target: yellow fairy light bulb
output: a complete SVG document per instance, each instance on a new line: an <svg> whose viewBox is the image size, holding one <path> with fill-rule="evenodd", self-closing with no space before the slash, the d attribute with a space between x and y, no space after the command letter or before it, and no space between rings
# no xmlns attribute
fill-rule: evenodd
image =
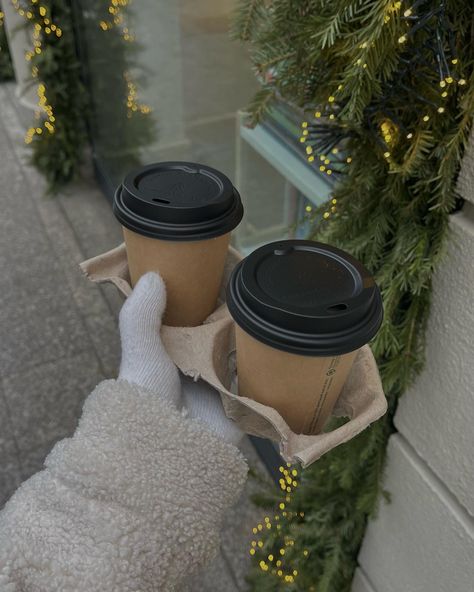
<svg viewBox="0 0 474 592"><path fill-rule="evenodd" d="M46 8L42 6L39 7L39 12L42 17L46 16Z"/></svg>
<svg viewBox="0 0 474 592"><path fill-rule="evenodd" d="M410 8L404 11L404 17L408 17L412 15L412 9Z"/></svg>
<svg viewBox="0 0 474 592"><path fill-rule="evenodd" d="M454 81L454 79L450 76L446 78L446 82L449 84L452 84Z"/></svg>
<svg viewBox="0 0 474 592"><path fill-rule="evenodd" d="M101 21L99 24L99 26L100 26L102 30L106 31L108 28L107 23L105 21Z"/></svg>
<svg viewBox="0 0 474 592"><path fill-rule="evenodd" d="M407 139L411 139L413 137L413 133L409 132L411 133L408 133L406 137Z"/></svg>
<svg viewBox="0 0 474 592"><path fill-rule="evenodd" d="M329 169L326 171L327 175L331 175L332 174L332 170L330 169Z"/></svg>
<svg viewBox="0 0 474 592"><path fill-rule="evenodd" d="M284 556L285 554L285 550L286 549L282 548L279 550L280 555Z"/></svg>
<svg viewBox="0 0 474 592"><path fill-rule="evenodd" d="M325 212L323 216L324 219L328 219L330 215L329 212Z"/></svg>
<svg viewBox="0 0 474 592"><path fill-rule="evenodd" d="M339 84L337 88L338 92L339 91L343 89L343 85L341 84Z"/></svg>
<svg viewBox="0 0 474 592"><path fill-rule="evenodd" d="M329 159L325 159L324 162L324 164L328 165L329 163L330 165L330 160Z"/></svg>
<svg viewBox="0 0 474 592"><path fill-rule="evenodd" d="M272 562L274 558L275 557L271 554L269 555L268 556L268 561Z"/></svg>
<svg viewBox="0 0 474 592"><path fill-rule="evenodd" d="M346 160L346 161L349 165L352 161L352 157L348 157Z"/></svg>
<svg viewBox="0 0 474 592"><path fill-rule="evenodd" d="M441 80L439 83L440 87L443 88L446 86L446 82L445 80Z"/></svg>
<svg viewBox="0 0 474 592"><path fill-rule="evenodd" d="M304 551L303 549L303 554L306 558L307 557L309 553L307 549L306 549Z"/></svg>
<svg viewBox="0 0 474 592"><path fill-rule="evenodd" d="M439 114L444 113L445 110L444 107L439 107L437 110Z"/></svg>
<svg viewBox="0 0 474 592"><path fill-rule="evenodd" d="M323 172L327 169L326 168L324 165L321 165L319 168L320 171Z"/></svg>
<svg viewBox="0 0 474 592"><path fill-rule="evenodd" d="M467 85L466 84L466 80L463 78L462 78L458 80L458 84L461 86Z"/></svg>
<svg viewBox="0 0 474 592"><path fill-rule="evenodd" d="M387 152L383 152L385 153L383 154L385 158L389 158L390 157L390 153L389 151L385 151Z"/></svg>
<svg viewBox="0 0 474 592"><path fill-rule="evenodd" d="M258 541L257 545L258 545L259 548L262 548L263 547L263 543L262 541Z"/></svg>
<svg viewBox="0 0 474 592"><path fill-rule="evenodd" d="M308 204L305 208L306 212L310 213L312 211L312 207L309 205Z"/></svg>
<svg viewBox="0 0 474 592"><path fill-rule="evenodd" d="M335 115L334 114L330 114L329 117L330 120L334 120L335 119Z"/></svg>
<svg viewBox="0 0 474 592"><path fill-rule="evenodd" d="M267 564L263 561L264 560L260 561L259 565L263 572L264 571L268 571L269 568Z"/></svg>
<svg viewBox="0 0 474 592"><path fill-rule="evenodd" d="M406 42L407 40L407 36L405 35L403 35L399 37L398 42L400 44L402 44Z"/></svg>
<svg viewBox="0 0 474 592"><path fill-rule="evenodd" d="M283 574L282 570L278 570L277 573L277 575L281 577Z"/></svg>
<svg viewBox="0 0 474 592"><path fill-rule="evenodd" d="M331 201L332 204L336 204L337 203L337 199L335 198L334 197ZM304 517L302 516L304 516L304 512L300 512L300 516Z"/></svg>
<svg viewBox="0 0 474 592"><path fill-rule="evenodd" d="M356 60L356 64L359 65L363 64L362 63L362 59L360 58Z"/></svg>
<svg viewBox="0 0 474 592"><path fill-rule="evenodd" d="M309 133L310 132L306 129L304 129L302 133L304 135L302 136L307 136Z"/></svg>
<svg viewBox="0 0 474 592"><path fill-rule="evenodd" d="M455 58L451 60L451 62L454 66L455 65L458 63L458 58Z"/></svg>
<svg viewBox="0 0 474 592"><path fill-rule="evenodd" d="M304 123L303 121L301 125L302 127L303 128L307 128L308 126L308 122L304 121Z"/></svg>
<svg viewBox="0 0 474 592"><path fill-rule="evenodd" d="M263 528L262 524L258 524L257 527L258 531L261 531Z"/></svg>
<svg viewBox="0 0 474 592"><path fill-rule="evenodd" d="M312 154L313 150L314 149L310 146L307 146L306 148L306 152L308 155Z"/></svg>
<svg viewBox="0 0 474 592"><path fill-rule="evenodd" d="M316 111L315 113L315 117L318 118L322 117L321 116L321 112L320 111Z"/></svg>
<svg viewBox="0 0 474 592"><path fill-rule="evenodd" d="M297 470L295 469L294 468L291 472L294 477L296 477L298 474Z"/></svg>
<svg viewBox="0 0 474 592"><path fill-rule="evenodd" d="M332 151L333 154L337 154L338 152L338 148L333 148ZM293 474L297 474L296 470Z"/></svg>
<svg viewBox="0 0 474 592"><path fill-rule="evenodd" d="M423 121L425 122L429 121L430 118L429 115L425 115L424 117L423 115Z"/></svg>
<svg viewBox="0 0 474 592"><path fill-rule="evenodd" d="M441 95L442 98L446 98L448 96L448 92L446 91L444 91Z"/></svg>
<svg viewBox="0 0 474 592"><path fill-rule="evenodd" d="M253 555L251 556L255 555L256 552L254 548L251 548L249 551L250 555Z"/></svg>
<svg viewBox="0 0 474 592"><path fill-rule="evenodd" d="M335 100L335 98L332 94L330 97L329 95L328 101L329 103L333 103Z"/></svg>
<svg viewBox="0 0 474 592"><path fill-rule="evenodd" d="M324 161L326 159L326 155L322 154L323 155L319 155L321 156L319 157L321 161Z"/></svg>
<svg viewBox="0 0 474 592"><path fill-rule="evenodd" d="M252 530L253 534L257 534L258 531L257 528L254 527Z"/></svg>

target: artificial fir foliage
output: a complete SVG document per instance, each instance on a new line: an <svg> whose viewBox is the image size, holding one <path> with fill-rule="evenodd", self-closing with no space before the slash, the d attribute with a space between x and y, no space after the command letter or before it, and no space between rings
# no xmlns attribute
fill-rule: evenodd
<svg viewBox="0 0 474 592"><path fill-rule="evenodd" d="M114 130L106 139L98 138L102 148L106 150L111 143L123 152L128 162L133 161L131 150L149 142L153 134L153 125L149 118L150 108L137 100L137 83L131 77L129 70L133 65L130 58L135 39L129 28L127 10L130 0L109 0L98 2L89 2L81 20L79 10L74 14L71 3L67 0L4 0L10 1L32 31L33 45L24 57L32 65L32 74L38 81L38 110L33 124L26 133L25 142L32 147L32 161L45 176L51 191L55 191L62 185L70 181L77 173L88 141L87 123L99 130L107 120L113 121ZM98 113L92 107L89 91L83 80L83 65L77 51L78 43L75 31L84 23L95 32L94 38L97 48L94 56L102 68L96 79L103 95L110 98L110 102ZM104 120L97 120L98 115Z"/></svg>
<svg viewBox="0 0 474 592"><path fill-rule="evenodd" d="M268 522L255 529L256 539L250 551L255 563L249 579L257 592L288 590L327 592L348 592L368 518L376 512L381 490L386 447L398 399L423 366L424 334L429 311L432 276L440 260L448 232L449 215L456 207L455 182L474 112L474 13L470 0L419 0L410 3L380 0L242 0L236 17L235 34L248 44L262 88L250 108L254 123L263 118L277 98L296 104L308 113L302 124L302 150L320 173L337 177L331 201L309 215L312 238L336 244L359 258L375 274L383 295L385 311L384 324L372 345L377 359L389 404L388 414L349 443L336 448L295 478L282 467L281 493L264 495L259 502L284 504Z"/></svg>
<svg viewBox="0 0 474 592"><path fill-rule="evenodd" d="M12 2L16 10L25 20L25 26L30 26L32 31L33 45L24 58L31 64L33 76L38 79L38 109L34 123L28 130L25 141L32 146L32 160L35 165L45 176L51 190L68 181L74 176L81 158L86 139L84 120L84 114L87 107L87 96L80 76L81 70L76 51L70 3L63 0L7 0Z"/></svg>
<svg viewBox="0 0 474 592"><path fill-rule="evenodd" d="M0 82L11 80L13 77L13 70L10 55L4 24L4 14L1 9L1 4L0 6Z"/></svg>

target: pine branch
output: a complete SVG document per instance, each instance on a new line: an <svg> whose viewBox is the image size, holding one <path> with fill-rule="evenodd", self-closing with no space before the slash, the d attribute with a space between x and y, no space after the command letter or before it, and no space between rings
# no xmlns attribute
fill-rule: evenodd
<svg viewBox="0 0 474 592"><path fill-rule="evenodd" d="M270 109L273 103L276 99L276 89L272 87L265 87L256 93L253 100L250 104L248 108L250 115L249 125L253 127L259 123L263 119Z"/></svg>
<svg viewBox="0 0 474 592"><path fill-rule="evenodd" d="M249 41L258 22L262 7L266 4L264 0L240 0L235 13L231 34L234 39L238 39L242 41Z"/></svg>

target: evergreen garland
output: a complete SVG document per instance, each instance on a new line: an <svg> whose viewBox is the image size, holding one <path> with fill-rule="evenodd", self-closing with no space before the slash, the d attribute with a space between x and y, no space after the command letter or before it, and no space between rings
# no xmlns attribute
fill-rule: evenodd
<svg viewBox="0 0 474 592"><path fill-rule="evenodd" d="M10 55L4 24L4 14L1 9L1 4L0 6L0 82L8 81L13 79L13 70Z"/></svg>
<svg viewBox="0 0 474 592"><path fill-rule="evenodd" d="M411 3L380 0L241 0L235 23L235 36L248 43L255 68L263 87L249 107L254 124L263 118L278 98L300 106L310 114L302 124L302 144L308 159L324 174L334 174L338 179L330 202L308 216L312 224L311 238L330 242L352 253L374 272L383 295L385 311L384 325L371 345L378 362L389 405L388 414L351 441L331 451L297 477L282 467L281 493L263 492L258 501L285 510L253 531L260 540L252 543L253 568L248 579L257 592L285 590L328 592L349 592L368 518L375 514L381 491L387 441L393 430L393 418L399 398L423 366L425 329L428 317L433 273L441 258L448 233L449 215L456 207L455 181L474 114L474 13L470 0L417 0Z"/></svg>
<svg viewBox="0 0 474 592"><path fill-rule="evenodd" d="M25 20L25 26L31 27L32 37L32 47L25 52L25 59L31 64L33 77L38 79L38 109L35 115L35 121L26 134L25 142L32 145L32 162L46 177L50 190L54 191L61 185L71 180L76 172L81 159L86 140L84 117L87 106L87 95L81 79L81 68L76 51L72 16L70 4L62 0L6 0L11 2L16 10Z"/></svg>
<svg viewBox="0 0 474 592"><path fill-rule="evenodd" d="M77 174L82 161L84 150L88 143L87 123L94 125L96 131L108 122L94 119L97 114L92 110L90 94L83 81L83 68L77 50L75 28L81 25L75 21L70 0L4 0L11 1L16 10L25 20L25 26L31 27L33 41L31 49L26 52L25 59L32 65L32 74L38 81L38 109L35 122L26 133L25 142L32 147L32 162L46 177L50 191L54 192ZM112 121L117 132L108 134L107 143L127 153L126 158L128 163L133 157L129 150L135 150L150 141L153 134L153 126L150 117L151 109L138 101L136 84L129 73L130 63L130 46L135 40L127 25L127 9L130 0L106 0L99 2L84 2L88 7L83 19L90 27L94 27L103 42L97 41L96 55L102 58L102 71L98 79L101 95L111 101L99 115Z"/></svg>

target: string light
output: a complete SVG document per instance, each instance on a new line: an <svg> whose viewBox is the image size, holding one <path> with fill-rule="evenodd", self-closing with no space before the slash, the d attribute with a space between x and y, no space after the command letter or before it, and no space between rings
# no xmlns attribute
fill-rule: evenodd
<svg viewBox="0 0 474 592"><path fill-rule="evenodd" d="M135 42L135 37L125 25L124 10L129 4L131 0L111 0L107 8L107 12L113 17L109 20L101 20L98 25L104 32L112 29L115 27L119 28L123 40L130 42Z"/></svg>
<svg viewBox="0 0 474 592"><path fill-rule="evenodd" d="M135 84L132 80L129 72L125 72L124 76L127 86L127 99L126 103L127 107L127 117L131 118L135 112L139 112L145 115L147 115L152 111L151 107L143 103L139 103L137 99L137 88Z"/></svg>

